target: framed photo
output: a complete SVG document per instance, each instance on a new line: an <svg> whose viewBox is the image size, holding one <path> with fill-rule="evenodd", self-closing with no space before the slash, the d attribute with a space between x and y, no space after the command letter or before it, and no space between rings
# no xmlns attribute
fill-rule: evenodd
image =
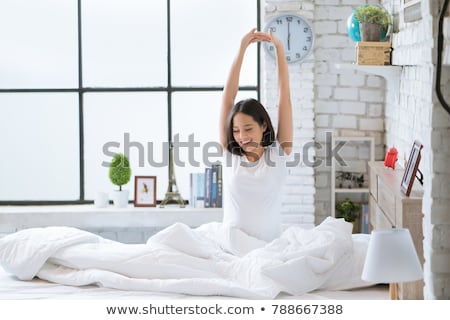
<svg viewBox="0 0 450 320"><path fill-rule="evenodd" d="M134 205L136 207L156 207L156 176L135 176Z"/></svg>
<svg viewBox="0 0 450 320"><path fill-rule="evenodd" d="M413 144L412 148L403 176L401 183L401 188L402 192L404 192L406 196L409 196L416 176L418 169L419 164L421 157L421 150L423 146L417 139Z"/></svg>
<svg viewBox="0 0 450 320"><path fill-rule="evenodd" d="M421 10L421 4L422 0L403 0L403 12L404 22L411 22L416 21L422 19Z"/></svg>

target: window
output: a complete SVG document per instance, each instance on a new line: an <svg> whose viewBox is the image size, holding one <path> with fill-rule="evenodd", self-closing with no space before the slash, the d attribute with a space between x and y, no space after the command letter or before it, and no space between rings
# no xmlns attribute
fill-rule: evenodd
<svg viewBox="0 0 450 320"><path fill-rule="evenodd" d="M218 119L221 93L231 63L243 34L259 24L260 1L223 0L219 1L184 0L41 0L3 0L0 4L0 29L9 31L1 33L2 55L0 62L0 132L3 158L0 170L0 202L4 204L23 203L80 203L93 200L97 191L111 192L115 188L108 179L108 164L114 153L123 152L129 155L133 175L157 175L157 199L163 200L168 184L168 165L166 156L168 141L185 141L191 137L201 145L193 149L194 159L189 159L189 150L180 149L179 159L185 160L174 164L177 184L184 199L189 199L189 173L203 170L206 164L202 151L218 141L217 124L210 119ZM258 46L251 46L248 51L241 75L240 97L259 97L259 71ZM130 190L130 200L133 199L133 179L124 187Z"/></svg>

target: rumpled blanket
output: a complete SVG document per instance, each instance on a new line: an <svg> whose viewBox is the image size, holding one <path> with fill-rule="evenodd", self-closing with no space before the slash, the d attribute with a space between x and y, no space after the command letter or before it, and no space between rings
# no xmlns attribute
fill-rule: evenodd
<svg viewBox="0 0 450 320"><path fill-rule="evenodd" d="M351 235L351 225L343 220L329 217L319 225L311 229L294 226L287 228L280 237L269 243L251 237L240 230L218 223L208 223L194 229L180 223L173 224L149 238L145 244L125 244L105 239L97 235L71 227L53 227L25 229L6 236L0 239L0 263L4 269L21 280L30 280L36 277L52 282L72 286L94 285L125 290L147 291L205 296L229 296L250 299L273 299L282 292L294 295L299 295L315 290L343 290L373 285L362 281L360 277L369 235Z"/></svg>

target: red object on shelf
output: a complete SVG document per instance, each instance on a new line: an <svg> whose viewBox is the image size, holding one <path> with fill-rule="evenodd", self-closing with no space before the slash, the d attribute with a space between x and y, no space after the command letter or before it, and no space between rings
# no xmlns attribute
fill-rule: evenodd
<svg viewBox="0 0 450 320"><path fill-rule="evenodd" d="M397 160L398 156L398 152L396 148L395 147L391 147L386 154L384 162L384 165L393 169L395 169L395 164Z"/></svg>

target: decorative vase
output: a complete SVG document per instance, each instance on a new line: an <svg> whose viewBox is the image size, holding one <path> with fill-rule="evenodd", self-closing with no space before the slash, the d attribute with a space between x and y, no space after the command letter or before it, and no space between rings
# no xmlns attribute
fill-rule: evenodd
<svg viewBox="0 0 450 320"><path fill-rule="evenodd" d="M117 191L114 191L112 196L114 205L117 208L123 208L128 206L129 191L128 190L124 190L120 191L116 190Z"/></svg>
<svg viewBox="0 0 450 320"><path fill-rule="evenodd" d="M360 23L359 27L360 29L360 33L361 41L374 41L379 42L381 39L383 28L383 26L379 24L367 23Z"/></svg>
<svg viewBox="0 0 450 320"><path fill-rule="evenodd" d="M108 206L109 199L108 198L108 194L105 192L97 192L96 199L95 197L94 203L95 207L100 208L104 208Z"/></svg>

